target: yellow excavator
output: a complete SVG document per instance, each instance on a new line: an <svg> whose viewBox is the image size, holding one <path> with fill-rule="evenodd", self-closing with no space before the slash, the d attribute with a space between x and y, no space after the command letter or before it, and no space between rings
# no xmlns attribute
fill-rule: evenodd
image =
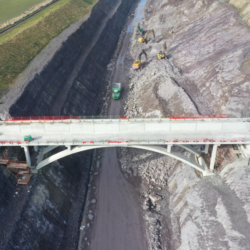
<svg viewBox="0 0 250 250"><path fill-rule="evenodd" d="M165 57L166 43L166 41L163 45L162 49L163 50L158 53L158 58L160 59L164 59Z"/></svg>
<svg viewBox="0 0 250 250"><path fill-rule="evenodd" d="M139 53L138 59L135 60L133 64L133 69L139 69L142 64L141 57L144 53L146 59L147 61L147 55L144 49L143 48L140 54Z"/></svg>
<svg viewBox="0 0 250 250"><path fill-rule="evenodd" d="M141 37L137 40L141 43L142 43L146 42L147 44L147 36L151 33L152 33L154 38L155 38L155 34L153 29L151 30L145 34L144 38L142 37Z"/></svg>

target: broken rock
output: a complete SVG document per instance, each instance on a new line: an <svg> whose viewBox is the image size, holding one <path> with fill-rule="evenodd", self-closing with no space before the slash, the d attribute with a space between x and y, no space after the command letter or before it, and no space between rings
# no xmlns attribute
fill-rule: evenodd
<svg viewBox="0 0 250 250"><path fill-rule="evenodd" d="M88 214L88 219L93 220L94 216L93 214Z"/></svg>

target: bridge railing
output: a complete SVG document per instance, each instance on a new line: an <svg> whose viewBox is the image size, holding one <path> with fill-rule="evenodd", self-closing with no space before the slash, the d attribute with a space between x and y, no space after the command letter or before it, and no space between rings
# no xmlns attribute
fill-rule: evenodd
<svg viewBox="0 0 250 250"><path fill-rule="evenodd" d="M38 116L18 117L11 117L4 120L7 121L53 121L74 120L78 120L99 119L163 119L165 118L173 120L184 119L200 119L215 118L220 119L229 118L227 117L229 116L220 114L214 115L215 114L203 115L195 115L189 114L191 115L172 115L164 117L148 117L136 116L132 117L120 116L113 116L115 115L109 116L108 115L102 116L52 116Z"/></svg>

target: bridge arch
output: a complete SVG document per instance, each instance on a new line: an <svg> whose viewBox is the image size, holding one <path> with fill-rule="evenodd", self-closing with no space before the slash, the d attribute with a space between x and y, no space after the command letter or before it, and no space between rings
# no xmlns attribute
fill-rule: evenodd
<svg viewBox="0 0 250 250"><path fill-rule="evenodd" d="M203 158L201 157L199 153L190 147L181 145L178 146L180 146L187 150L191 152L197 157L198 157L199 161L200 164L178 153L174 153L167 149L160 146L137 145L128 145L130 146L124 145L118 145L106 146L108 145L95 146L89 145L91 146L78 146L72 149L71 149L70 145L69 148L53 155L45 159L38 163L37 167L36 165L36 170L38 170L55 161L65 157L76 153L94 149L109 147L125 147L141 149L147 150L159 153L174 158L183 162L189 165L199 171L205 176L212 175L212 174L207 168ZM45 149L46 153L47 152L49 151ZM51 147L54 148L56 147Z"/></svg>

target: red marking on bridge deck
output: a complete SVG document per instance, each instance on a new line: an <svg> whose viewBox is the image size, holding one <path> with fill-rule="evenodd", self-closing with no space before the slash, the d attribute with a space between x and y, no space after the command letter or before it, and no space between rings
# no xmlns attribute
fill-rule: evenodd
<svg viewBox="0 0 250 250"><path fill-rule="evenodd" d="M90 142L83 142L84 144L89 143L93 144L95 142L92 141Z"/></svg>
<svg viewBox="0 0 250 250"><path fill-rule="evenodd" d="M9 119L4 120L7 121L33 121L31 120L40 121L45 121L62 120L80 120L80 116L36 116L38 117L33 116L31 117L13 117Z"/></svg>
<svg viewBox="0 0 250 250"><path fill-rule="evenodd" d="M184 119L224 119L229 117L175 117L177 118L170 117L171 120Z"/></svg>
<svg viewBox="0 0 250 250"><path fill-rule="evenodd" d="M120 116L119 119L122 119L127 120L130 119L125 116Z"/></svg>
<svg viewBox="0 0 250 250"><path fill-rule="evenodd" d="M198 116L170 116L170 119L224 119L229 117L221 114L220 114L216 116L212 115Z"/></svg>
<svg viewBox="0 0 250 250"><path fill-rule="evenodd" d="M109 141L109 143L114 143L118 144L123 143L128 143L128 141Z"/></svg>

